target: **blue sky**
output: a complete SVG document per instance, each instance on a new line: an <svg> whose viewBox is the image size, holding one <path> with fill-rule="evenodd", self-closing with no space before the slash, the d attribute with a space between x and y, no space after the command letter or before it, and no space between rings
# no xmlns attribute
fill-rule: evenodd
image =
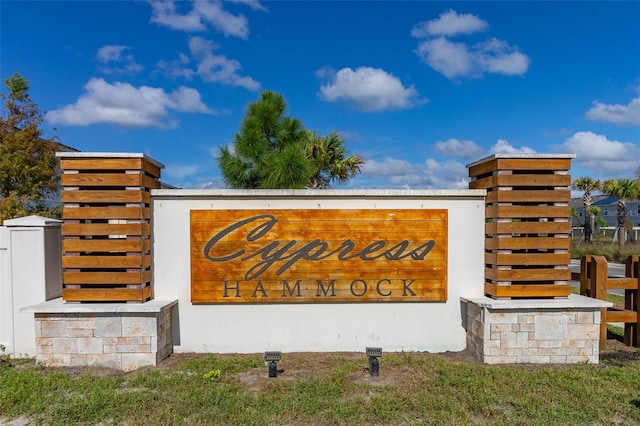
<svg viewBox="0 0 640 426"><path fill-rule="evenodd" d="M575 153L572 177L588 175L600 178L633 176L640 165L640 2L531 2L251 1L5 1L0 2L0 74L4 80L16 71L31 81L31 96L46 112L47 128L56 130L62 142L82 151L143 152L166 165L162 180L184 188L224 187L214 158L219 147L232 142L248 103L257 99L261 90L271 89L286 96L290 114L321 134L339 131L351 152L361 155L366 161L362 174L348 184L346 188L466 188L466 164L495 152Z"/></svg>

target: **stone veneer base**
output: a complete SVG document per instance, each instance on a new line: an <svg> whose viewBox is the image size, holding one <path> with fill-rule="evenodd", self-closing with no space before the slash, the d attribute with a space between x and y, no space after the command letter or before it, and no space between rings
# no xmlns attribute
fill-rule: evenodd
<svg viewBox="0 0 640 426"><path fill-rule="evenodd" d="M532 363L556 363L567 364L584 362L599 363L599 326L601 318L600 309L612 306L610 302L574 295L561 299L534 299L496 300L485 297L477 298L460 298L466 309L466 319L467 349L479 360L487 364Z"/></svg>
<svg viewBox="0 0 640 426"><path fill-rule="evenodd" d="M59 298L45 303L23 308L21 312L34 312L36 335L36 362L51 366L100 366L126 371L131 371L142 367L155 365L173 352L171 325L172 325L173 308L177 306L177 301L164 301L154 300L144 303L135 304L131 303L124 304L108 303L82 304L66 303Z"/></svg>

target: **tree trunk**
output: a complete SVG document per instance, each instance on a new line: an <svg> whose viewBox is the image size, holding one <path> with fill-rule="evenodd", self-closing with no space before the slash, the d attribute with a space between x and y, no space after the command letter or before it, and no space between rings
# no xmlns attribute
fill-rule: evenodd
<svg viewBox="0 0 640 426"><path fill-rule="evenodd" d="M624 226L624 221L626 214L626 205L624 200L621 197L618 202L617 211L618 233L618 237L619 247L622 252L626 244L626 229Z"/></svg>

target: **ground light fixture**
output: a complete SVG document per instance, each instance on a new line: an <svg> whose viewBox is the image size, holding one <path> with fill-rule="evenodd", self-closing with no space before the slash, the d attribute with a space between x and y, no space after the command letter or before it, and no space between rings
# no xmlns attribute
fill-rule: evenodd
<svg viewBox="0 0 640 426"><path fill-rule="evenodd" d="M281 360L281 351L265 351L265 362L269 362L268 367L268 377L273 378L278 377L277 361Z"/></svg>
<svg viewBox="0 0 640 426"><path fill-rule="evenodd" d="M369 368L370 376L375 377L379 377L379 362L378 358L382 356L382 348L374 347L366 347L366 354L369 359Z"/></svg>

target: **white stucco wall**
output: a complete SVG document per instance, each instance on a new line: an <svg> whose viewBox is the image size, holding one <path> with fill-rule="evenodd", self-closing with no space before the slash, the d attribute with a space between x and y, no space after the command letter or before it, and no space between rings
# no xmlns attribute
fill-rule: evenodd
<svg viewBox="0 0 640 426"><path fill-rule="evenodd" d="M466 335L463 325L460 297L483 296L484 256L484 190L348 190L310 191L152 190L153 223L153 264L154 298L164 300L179 299L173 334L175 352L234 352L245 353L279 350L284 352L307 351L363 351L368 346L382 347L386 351L458 351L466 347ZM448 297L446 303L384 303L193 305L190 301L190 209L363 209L448 209Z"/></svg>
<svg viewBox="0 0 640 426"><path fill-rule="evenodd" d="M6 353L14 357L34 356L36 352L34 318L32 312L20 312L21 308L60 297L62 293L61 270L60 225L61 221L37 216L29 216L4 221L4 226L0 227L0 344L4 345Z"/></svg>

